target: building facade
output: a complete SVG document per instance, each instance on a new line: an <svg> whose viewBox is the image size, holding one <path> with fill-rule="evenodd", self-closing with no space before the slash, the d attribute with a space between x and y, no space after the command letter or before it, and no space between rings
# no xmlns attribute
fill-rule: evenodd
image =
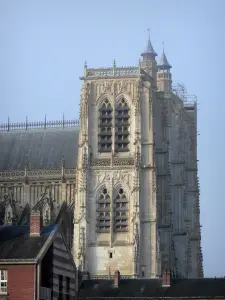
<svg viewBox="0 0 225 300"><path fill-rule="evenodd" d="M76 269L72 255L62 234L60 223L56 224L44 224L43 219L38 209L30 214L30 226L26 225L6 225L0 227L0 299L28 300L33 299L50 300L63 299L74 300L76 296Z"/></svg>
<svg viewBox="0 0 225 300"><path fill-rule="evenodd" d="M156 55L149 38L147 47L137 67L117 67L115 61L110 69L89 69L85 63L80 105L80 117L79 124L71 121L16 124L8 124L1 126L0 141L2 146L0 158L0 189L2 193L1 209L2 221L18 219L25 205L32 207L38 202L46 185L50 187L51 197L58 204L65 202L74 206L74 229L72 249L75 262L81 271L88 272L92 278L104 278L119 270L122 277L135 277L154 278L162 275L162 269L171 268L175 277L203 277L199 212L199 194L197 164L197 101L188 102L178 89L172 89L171 68L164 52L159 62L156 62Z"/></svg>

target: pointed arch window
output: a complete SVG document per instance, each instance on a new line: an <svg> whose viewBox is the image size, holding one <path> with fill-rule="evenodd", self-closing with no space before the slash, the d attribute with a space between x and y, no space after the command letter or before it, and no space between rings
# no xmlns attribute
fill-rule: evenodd
<svg viewBox="0 0 225 300"><path fill-rule="evenodd" d="M102 233L106 232L110 232L110 207L111 205L110 196L107 189L105 187L98 198L97 203L97 215L98 213L97 220L97 232L102 232Z"/></svg>
<svg viewBox="0 0 225 300"><path fill-rule="evenodd" d="M114 223L114 231L117 232L124 232L128 231L128 200L126 195L123 189L121 188L120 188L116 195L115 202L115 207L114 216L115 214Z"/></svg>
<svg viewBox="0 0 225 300"><path fill-rule="evenodd" d="M112 114L113 110L111 105L108 100L109 99L105 99L99 111L99 152L111 152L112 148Z"/></svg>
<svg viewBox="0 0 225 300"><path fill-rule="evenodd" d="M129 142L130 122L130 113L129 115L130 110L124 98L122 98L119 102L116 107L115 122L115 150L118 152L124 152L129 151L129 146L130 140Z"/></svg>

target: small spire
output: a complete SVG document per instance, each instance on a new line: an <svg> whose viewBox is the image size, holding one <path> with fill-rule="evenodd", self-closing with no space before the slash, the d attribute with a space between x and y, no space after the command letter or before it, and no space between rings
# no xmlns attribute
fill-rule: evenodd
<svg viewBox="0 0 225 300"><path fill-rule="evenodd" d="M163 51L160 59L158 65L158 69L166 69L168 70L173 67L169 64L169 63L165 53L164 50L164 42L162 42L163 46Z"/></svg>
<svg viewBox="0 0 225 300"><path fill-rule="evenodd" d="M87 62L85 60L84 65L84 77L86 77L88 73L87 68Z"/></svg>
<svg viewBox="0 0 225 300"><path fill-rule="evenodd" d="M148 29L149 34L148 36L148 40L146 50L145 49L144 53L140 54L143 56L147 54L150 54L154 56L157 56L157 53L155 52L151 42L150 35L150 29Z"/></svg>

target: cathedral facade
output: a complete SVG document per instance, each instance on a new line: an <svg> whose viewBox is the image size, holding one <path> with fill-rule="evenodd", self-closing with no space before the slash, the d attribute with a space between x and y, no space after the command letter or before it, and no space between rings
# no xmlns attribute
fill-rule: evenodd
<svg viewBox="0 0 225 300"><path fill-rule="evenodd" d="M0 137L1 148L0 159L0 213L2 223L26 222L25 211L39 206L46 222L55 217L63 204L68 206L68 216L73 222L67 222L66 231L67 237L76 265L81 271L86 272L93 278L106 278L119 270L122 277L133 278L137 277L150 278L160 277L163 269L171 269L175 277L197 278L203 276L200 223L198 174L197 163L197 102L187 100L178 88L174 89L172 83L171 67L163 50L160 62L156 62L156 55L149 38L147 46L138 65L134 67L117 67L115 61L111 68L89 69L85 63L80 104L80 122L71 121L13 124L9 123L1 126Z"/></svg>

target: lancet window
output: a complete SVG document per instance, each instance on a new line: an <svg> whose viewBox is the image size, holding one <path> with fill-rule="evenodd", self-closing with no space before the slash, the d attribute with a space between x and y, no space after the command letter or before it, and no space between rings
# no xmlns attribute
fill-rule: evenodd
<svg viewBox="0 0 225 300"><path fill-rule="evenodd" d="M116 195L115 202L115 210L114 215L115 213L114 224L114 231L117 232L123 232L128 231L128 201L125 193L123 189L121 188L120 188Z"/></svg>
<svg viewBox="0 0 225 300"><path fill-rule="evenodd" d="M99 111L99 152L111 152L112 148L112 114L113 110L111 105L108 100L109 99L105 99Z"/></svg>
<svg viewBox="0 0 225 300"><path fill-rule="evenodd" d="M98 213L97 222L97 231L100 232L104 233L105 232L110 232L110 207L111 205L110 196L107 189L105 188L104 188L101 193L98 199L98 204L97 215Z"/></svg>
<svg viewBox="0 0 225 300"><path fill-rule="evenodd" d="M129 123L130 117L129 112L130 110L125 100L121 99L116 108L115 119L115 150L118 152L124 152L129 151L129 146L130 140L129 142L129 137L130 127L129 129L130 121Z"/></svg>

